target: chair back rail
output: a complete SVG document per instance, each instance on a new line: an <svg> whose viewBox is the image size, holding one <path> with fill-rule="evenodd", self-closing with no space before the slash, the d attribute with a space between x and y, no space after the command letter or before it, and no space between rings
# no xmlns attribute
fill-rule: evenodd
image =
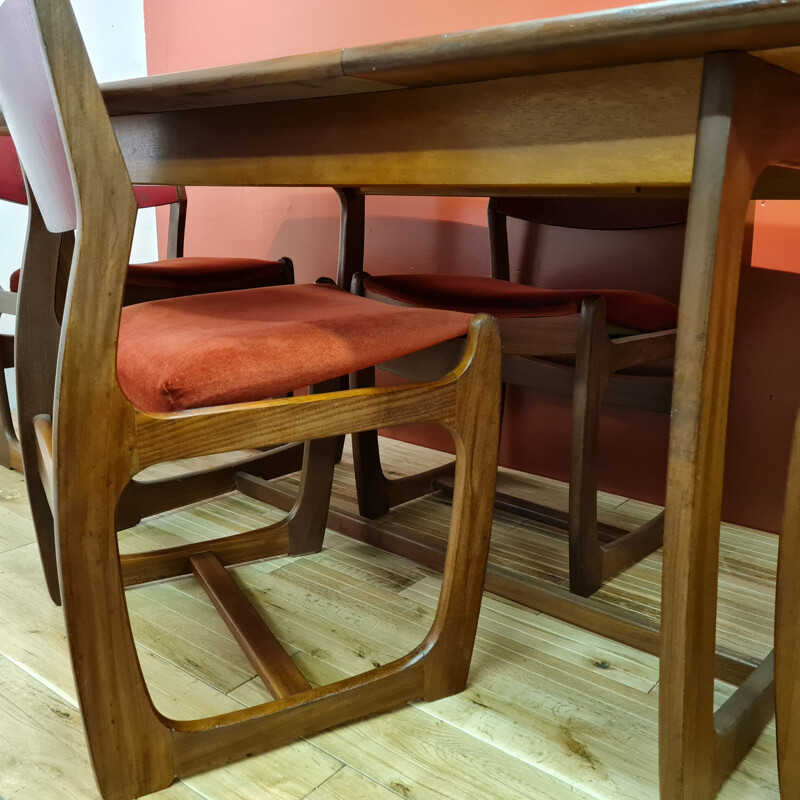
<svg viewBox="0 0 800 800"><path fill-rule="evenodd" d="M77 223L77 211L67 155L62 141L58 111L53 96L49 71L43 56L41 36L35 18L33 8L29 0L9 0L0 7L0 102L9 130L14 131L14 137L27 168L29 182L38 199L45 224L50 232L62 232L76 228Z"/></svg>
<svg viewBox="0 0 800 800"><path fill-rule="evenodd" d="M516 281L556 289L577 287L595 288L599 278L604 289L628 289L658 295L677 304L679 294L681 263L689 200L683 198L631 196L612 198L550 197L493 197L488 204L491 276L499 279ZM515 231L514 244L510 245L508 218L518 219L531 224L523 227L524 237L520 239L520 227ZM590 260L585 257L588 251L594 255Z"/></svg>
<svg viewBox="0 0 800 800"><path fill-rule="evenodd" d="M562 227L601 230L631 230L662 227L686 223L688 208L688 198L643 197L640 196L609 198L581 197L495 197L490 199L490 211L534 223Z"/></svg>
<svg viewBox="0 0 800 800"><path fill-rule="evenodd" d="M121 782L134 787L154 779L165 785L171 778L169 730L162 725L142 679L118 573L114 519L116 502L136 469L133 408L121 392L116 377L116 355L119 321L137 208L130 180L70 4L64 0L6 0L0 9L0 103L31 187L32 213L50 232L75 230L75 242L58 351L53 410L52 490L55 539L58 543L58 571L72 660L89 659L88 653L100 654L75 681L101 793L119 797L118 791L106 789L113 778L101 765L125 763L125 751L136 743L135 761L125 765ZM37 332L30 325L34 306L55 302L55 276L39 274L36 285L47 286L50 297L37 297L23 285L20 300L17 347L34 353ZM41 486L36 448L27 444L32 440L30 408L23 408L20 398L21 437L26 481ZM87 592L103 597L104 624L95 625L82 610ZM37 224L29 232L28 253L49 237ZM106 719L126 720L125 734L115 738L106 726ZM30 278L36 271L27 254L23 270ZM58 266L52 258L46 268L54 274Z"/></svg>

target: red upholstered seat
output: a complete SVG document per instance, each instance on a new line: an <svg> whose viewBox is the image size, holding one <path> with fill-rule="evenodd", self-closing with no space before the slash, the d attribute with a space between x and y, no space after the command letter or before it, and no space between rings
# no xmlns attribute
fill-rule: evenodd
<svg viewBox="0 0 800 800"><path fill-rule="evenodd" d="M180 198L178 187L171 185L135 185L133 188L137 201L137 205L140 209L172 204L178 202Z"/></svg>
<svg viewBox="0 0 800 800"><path fill-rule="evenodd" d="M465 334L472 315L429 309L411 309L373 301L325 286L291 285L198 295L150 302L122 308L117 363L118 379L123 392L136 407L149 412L164 412L264 399L362 369Z"/></svg>
<svg viewBox="0 0 800 800"><path fill-rule="evenodd" d="M536 317L559 316L578 313L584 298L593 295L600 295L606 298L606 317L609 324L644 332L667 330L677 326L677 305L651 294L626 290L544 289L492 278L433 274L402 274L381 276L365 276L364 288L368 291L411 304L472 313L484 312L499 317Z"/></svg>
<svg viewBox="0 0 800 800"><path fill-rule="evenodd" d="M20 204L27 204L27 195L21 169L13 143L10 136L0 136L0 199Z"/></svg>
<svg viewBox="0 0 800 800"><path fill-rule="evenodd" d="M228 289L247 288L281 281L285 268L281 263L244 258L204 257L185 257L138 264L129 264L127 282L132 285L151 287L216 291ZM10 290L17 293L19 285L20 270L16 270L10 277Z"/></svg>

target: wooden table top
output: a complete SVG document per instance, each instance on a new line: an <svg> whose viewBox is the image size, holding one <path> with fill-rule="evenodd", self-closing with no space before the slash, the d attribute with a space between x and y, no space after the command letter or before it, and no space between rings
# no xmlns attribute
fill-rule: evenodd
<svg viewBox="0 0 800 800"><path fill-rule="evenodd" d="M102 87L112 116L363 93L412 87L431 86L629 64L694 58L720 50L743 50L800 73L800 0L676 0L399 41L107 83Z"/></svg>
<svg viewBox="0 0 800 800"><path fill-rule="evenodd" d="M800 0L672 0L656 3L379 44L105 83L102 89L134 182L215 185L301 185L358 186L367 192L429 194L519 194L535 186L548 193L625 194L641 190L685 194L690 186L703 55L720 51L743 51L800 74ZM800 187L794 173L770 168L759 186L759 197L799 197Z"/></svg>

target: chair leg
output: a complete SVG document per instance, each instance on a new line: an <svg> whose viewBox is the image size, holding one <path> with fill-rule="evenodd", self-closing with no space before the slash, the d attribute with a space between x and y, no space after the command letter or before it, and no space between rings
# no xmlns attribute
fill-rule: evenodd
<svg viewBox="0 0 800 800"><path fill-rule="evenodd" d="M4 335L0 341L0 429L0 466L12 469L12 448L16 447L17 454L19 454L19 446L16 436L11 415L10 404L5 378L5 369L13 367L13 361L6 358L5 348L2 346L6 338Z"/></svg>
<svg viewBox="0 0 800 800"><path fill-rule="evenodd" d="M597 296L584 302L581 314L581 326L577 350L573 399L573 423L569 499L569 570L570 592L588 597L600 588L603 576L603 552L597 529L597 461L599 441L599 423L603 394L608 381L608 339L605 329L605 301Z"/></svg>
<svg viewBox="0 0 800 800"><path fill-rule="evenodd" d="M354 468L359 514L369 519L379 518L387 513L391 508L435 491L440 488L436 482L453 474L455 463L451 462L423 472L398 478L388 478L383 471L381 463L377 431L372 430L354 433L352 437ZM351 376L351 388L365 388L374 386L374 368L369 368Z"/></svg>
<svg viewBox="0 0 800 800"><path fill-rule="evenodd" d="M388 480L383 472L380 457L377 431L369 430L352 434L352 445L357 498L360 515L369 519L376 519L386 514L390 509L388 490ZM354 374L351 378L351 388L360 388L374 386L375 368L370 368Z"/></svg>
<svg viewBox="0 0 800 800"><path fill-rule="evenodd" d="M337 436L305 442L300 486L295 504L289 515L288 521L289 531L289 555L297 555L318 552L322 549L335 467L342 437ZM319 394L340 390L342 381L338 378L310 387L310 394Z"/></svg>
<svg viewBox="0 0 800 800"><path fill-rule="evenodd" d="M674 346L672 337L662 335L655 341L635 343L631 340L624 345L624 359L620 358L622 350L612 352L618 345L610 341L605 330L605 302L601 297L588 298L582 309L581 327L578 339L573 397L573 426L571 460L569 526L570 536L570 592L588 597L598 590L603 583L639 561L659 547L663 542L664 512L631 531L619 531L608 541L609 526L600 525L597 515L599 429L600 413L605 392L614 370L668 356Z"/></svg>
<svg viewBox="0 0 800 800"><path fill-rule="evenodd" d="M45 579L50 597L57 606L61 604L58 563L55 541L55 526L49 503L38 471L36 439L33 427L34 417L44 414L52 417L56 367L60 326L54 311L52 299L55 294L55 285L61 249L66 236L47 232L37 206L34 201L30 205L29 229L19 302L16 342L17 367L16 374L19 432L27 490ZM34 369L20 369L20 365L35 365Z"/></svg>
<svg viewBox="0 0 800 800"><path fill-rule="evenodd" d="M433 646L432 659L425 663L425 700L433 700L461 691L466 685L481 604L492 523L500 424L500 358L495 363L487 362L488 369L472 370L466 383L460 387L464 394L459 398L457 426L453 430L456 447L456 467L454 499L441 594L433 626L422 647ZM499 331L493 322L492 337L486 336L477 356L488 354L495 346L499 354Z"/></svg>
<svg viewBox="0 0 800 800"><path fill-rule="evenodd" d="M125 800L166 787L173 781L171 732L153 706L142 675L130 627L126 602L120 579L114 518L115 497L110 475L107 485L97 480L94 487L84 487L59 515L60 560L64 591L63 601L69 642L79 701L96 778L102 795L107 800ZM127 476L121 470L117 476L120 493Z"/></svg>
<svg viewBox="0 0 800 800"><path fill-rule="evenodd" d="M304 451L301 481L296 502L289 516L289 555L297 555L318 552L322 549L335 467L341 437L330 437L307 442Z"/></svg>
<svg viewBox="0 0 800 800"><path fill-rule="evenodd" d="M800 556L800 416L795 428L785 504L784 521L779 547L775 629L775 671L776 715L780 795L785 798L800 797L800 616L797 611L800 604L800 586L797 579L797 567Z"/></svg>

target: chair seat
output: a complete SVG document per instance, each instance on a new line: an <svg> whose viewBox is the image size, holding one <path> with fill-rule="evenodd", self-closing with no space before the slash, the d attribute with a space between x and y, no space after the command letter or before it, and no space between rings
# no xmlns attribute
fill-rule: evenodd
<svg viewBox="0 0 800 800"><path fill-rule="evenodd" d="M140 286L212 291L270 285L281 282L286 267L278 262L244 258L208 257L183 257L139 264L129 264L127 279L128 284ZM10 277L10 289L13 293L18 291L21 270L16 270Z"/></svg>
<svg viewBox="0 0 800 800"><path fill-rule="evenodd" d="M584 300L591 295L602 295L606 300L606 317L609 324L636 331L647 332L671 329L677 326L677 305L651 294L629 290L577 289L545 289L492 278L455 275L423 274L401 274L380 276L365 276L364 287L367 291L410 304L471 313L483 312L499 317L537 317L560 316L578 313Z"/></svg>
<svg viewBox="0 0 800 800"><path fill-rule="evenodd" d="M369 300L327 286L291 285L189 296L149 302L122 308L117 361L118 381L123 392L136 407L149 412L166 412L264 399L347 374L464 335L471 319L470 314L430 309L410 309Z"/></svg>

